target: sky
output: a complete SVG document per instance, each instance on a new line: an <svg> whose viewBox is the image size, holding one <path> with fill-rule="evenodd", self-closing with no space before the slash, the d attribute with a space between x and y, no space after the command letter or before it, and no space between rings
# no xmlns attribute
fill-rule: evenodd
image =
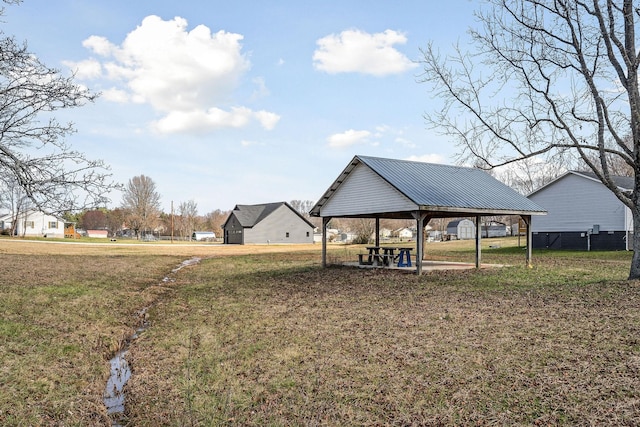
<svg viewBox="0 0 640 427"><path fill-rule="evenodd" d="M26 0L20 5L6 5L2 26L4 33L26 41L30 50L48 66L60 69L63 74L75 73L76 82L101 95L95 103L57 113L58 119L73 122L77 131L67 139L71 146L91 159L102 159L110 166L114 181L125 183L134 176L145 175L154 180L164 211L192 199L202 215L217 209L230 210L237 204L255 204L296 200L318 200L355 155L361 155L453 164L457 148L452 141L427 127L423 115L439 105L420 81L420 50L432 42L445 54L455 43L464 42L478 2L459 0L354 1L275 1L55 0ZM123 195L114 191L109 208L119 206Z"/></svg>

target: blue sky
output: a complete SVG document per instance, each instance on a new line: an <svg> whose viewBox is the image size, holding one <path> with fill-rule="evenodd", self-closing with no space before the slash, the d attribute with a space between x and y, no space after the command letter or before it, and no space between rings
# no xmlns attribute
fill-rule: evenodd
<svg viewBox="0 0 640 427"><path fill-rule="evenodd" d="M93 104L57 115L61 119L73 121L78 132L69 138L70 145L94 159L102 159L111 166L114 179L122 183L141 173L153 179L162 198L162 208L168 213L171 205L194 199L201 215L216 209L228 210L237 205L293 200L317 200L355 154L452 164L456 148L451 141L426 128L423 114L439 105L428 92L428 85L418 84L420 50L431 40L445 52L456 42L464 42L477 2L466 0L432 1L272 1L220 1L108 0L25 0L20 6L6 6L3 28L6 33L28 42L29 49L49 66L76 72L77 82L103 95ZM121 194L113 192L111 208L120 204Z"/></svg>

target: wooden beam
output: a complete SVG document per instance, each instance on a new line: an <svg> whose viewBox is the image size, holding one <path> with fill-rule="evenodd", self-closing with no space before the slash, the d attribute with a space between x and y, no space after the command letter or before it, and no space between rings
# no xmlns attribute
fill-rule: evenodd
<svg viewBox="0 0 640 427"><path fill-rule="evenodd" d="M480 215L475 217L476 227L476 236L475 249L476 253L475 260L476 268L479 269L481 265L481 240L482 236L481 223L481 219Z"/></svg>
<svg viewBox="0 0 640 427"><path fill-rule="evenodd" d="M375 219L375 246L380 246L380 219L381 218L377 217Z"/></svg>
<svg viewBox="0 0 640 427"><path fill-rule="evenodd" d="M528 268L532 268L532 236L531 219L531 215L521 215L526 225L526 264Z"/></svg>
<svg viewBox="0 0 640 427"><path fill-rule="evenodd" d="M329 223L331 219L331 217L323 217L322 220L322 265L323 267L327 267L327 228Z"/></svg>
<svg viewBox="0 0 640 427"><path fill-rule="evenodd" d="M416 211L412 213L416 221L418 235L416 237L416 273L420 276L422 273L424 251L424 222L427 216L427 213L419 211Z"/></svg>

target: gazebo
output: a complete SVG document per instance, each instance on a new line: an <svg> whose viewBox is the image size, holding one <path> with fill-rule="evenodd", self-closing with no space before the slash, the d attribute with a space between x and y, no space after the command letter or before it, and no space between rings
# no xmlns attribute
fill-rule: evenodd
<svg viewBox="0 0 640 427"><path fill-rule="evenodd" d="M422 274L424 247L424 230L429 221L434 218L461 217L476 217L476 267L480 268L481 256L481 234L480 219L484 216L507 215L520 215L526 225L526 262L530 267L532 256L531 215L546 215L546 210L480 169L402 160L362 156L356 155L310 211L309 215L322 218L322 265L327 266L327 225L332 218L375 218L376 238L375 246L379 246L380 218L403 219L415 219L418 231L416 246L416 273Z"/></svg>

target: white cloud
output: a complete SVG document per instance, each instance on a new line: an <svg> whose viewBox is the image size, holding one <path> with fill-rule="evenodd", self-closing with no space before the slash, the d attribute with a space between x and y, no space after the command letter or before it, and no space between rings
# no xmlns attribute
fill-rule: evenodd
<svg viewBox="0 0 640 427"><path fill-rule="evenodd" d="M369 131L364 130L358 131L351 129L339 134L334 134L327 138L327 140L329 143L329 147L334 148L344 148L353 145L365 142L371 134Z"/></svg>
<svg viewBox="0 0 640 427"><path fill-rule="evenodd" d="M99 61L92 59L88 59L81 61L77 62L69 61L63 61L63 64L70 68L74 72L77 79L82 80L92 79L99 78L102 74L102 67Z"/></svg>
<svg viewBox="0 0 640 427"><path fill-rule="evenodd" d="M270 95L270 92L266 85L264 77L255 77L252 81L256 87L251 97L252 100L254 101L260 98L266 97L266 96Z"/></svg>
<svg viewBox="0 0 640 427"><path fill-rule="evenodd" d="M83 41L82 45L86 48L91 50L95 53L101 56L107 57L113 54L117 50L116 46L111 43L104 37L94 35L90 37Z"/></svg>
<svg viewBox="0 0 640 427"><path fill-rule="evenodd" d="M130 100L129 94L125 91L120 89L114 88L110 88L102 92L102 96L107 100L112 102L123 103L129 102Z"/></svg>
<svg viewBox="0 0 640 427"><path fill-rule="evenodd" d="M404 159L406 160L423 162L430 163L446 164L447 163L444 157L438 154L424 154L426 155L422 155L418 156L414 155Z"/></svg>
<svg viewBox="0 0 640 427"><path fill-rule="evenodd" d="M394 141L399 144L405 147L410 148L415 148L417 145L411 141L401 137L397 137Z"/></svg>
<svg viewBox="0 0 640 427"><path fill-rule="evenodd" d="M102 72L102 77L119 86L110 90L106 99L121 102L147 103L164 116L152 125L157 132L181 132L214 130L223 127L242 127L257 119L265 129L272 129L280 118L275 114L262 111L254 112L244 107L232 108L225 112L221 107L229 103L244 74L250 67L250 63L242 51L242 35L223 31L212 33L208 27L200 24L188 32L186 19L179 17L166 21L157 16L152 15L145 18L139 26L128 34L120 46L115 45L103 37L92 36L84 41L83 45L102 58L102 64L95 60ZM264 96L269 94L263 81L258 80L259 93Z"/></svg>
<svg viewBox="0 0 640 427"><path fill-rule="evenodd" d="M267 130L272 130L276 125L280 119L280 116L274 113L269 112L262 110L254 113L255 118L259 121L263 128Z"/></svg>
<svg viewBox="0 0 640 427"><path fill-rule="evenodd" d="M393 46L397 44L405 44L407 39L404 34L391 30L387 30L382 33L371 34L358 30L346 30L339 34L332 34L322 38L316 42L318 46L313 56L314 66L319 70L332 74L350 72L355 72L380 76L402 73L418 66L397 50Z"/></svg>
<svg viewBox="0 0 640 427"><path fill-rule="evenodd" d="M245 107L233 107L229 112L216 107L212 107L206 111L201 110L183 111L175 111L169 112L166 116L152 124L152 129L159 133L178 133L187 131L201 133L224 128L240 128L249 124L252 120L256 120L261 123L262 127L268 130L272 129L280 118L277 115L263 111L255 112Z"/></svg>

